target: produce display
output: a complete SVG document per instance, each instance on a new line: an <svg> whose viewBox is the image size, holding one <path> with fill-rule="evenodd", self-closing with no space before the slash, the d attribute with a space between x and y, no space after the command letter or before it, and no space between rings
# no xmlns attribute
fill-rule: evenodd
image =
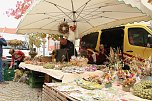
<svg viewBox="0 0 152 101"><path fill-rule="evenodd" d="M48 94L52 94L52 91L55 91L55 95L57 93L55 89L57 89L60 93L61 91L63 95L65 92L67 96L68 93L68 97L69 96L80 101L118 101L119 98L120 100L121 101L131 101L129 100L125 100L125 98L122 98L123 94L116 89L112 88L108 89L100 89L88 90L83 88L79 86L74 83L70 83L72 82L68 83L50 83L46 84L50 87L48 88L52 87L54 89L50 89L48 93ZM44 88L45 90L46 85ZM71 101L73 101L72 98Z"/></svg>
<svg viewBox="0 0 152 101"><path fill-rule="evenodd" d="M110 54L107 58L109 60L107 64L102 65L88 64L88 59L83 57L71 57L70 62L60 62L52 61L51 63L51 57L47 57L39 56L30 61L25 61L25 63L30 64L36 65L43 66L43 68L48 69L61 70L63 72L62 77L68 73L82 73L82 75L80 75L81 78L78 79L74 82L76 86L82 89L88 90L90 91L99 90L104 91L104 89L112 89L115 85L115 83L120 86L122 92L131 92L130 88L134 87L133 88L133 91L132 91L134 95L145 99L152 100L152 81L142 81L143 78L148 76L151 77L152 75L152 59L146 60L145 59L145 63L138 62L140 61L134 57L126 57L124 61L123 62L121 58L119 55L120 52L118 50L114 50L110 47ZM69 83L68 85L60 87L58 87L58 89L67 90L78 90L73 86L69 86ZM100 69L100 76L93 73L98 69L97 73ZM112 93L114 92L112 92L111 96L113 96L117 95ZM45 34L40 37L46 37ZM97 99L101 96L99 95L98 97L94 97ZM86 75L88 74L90 74L88 78ZM91 95L90 99L94 99ZM104 96L108 93L110 92L106 92ZM84 75L87 77L82 77ZM32 36L30 37L34 37L36 36ZM115 89L116 93L119 93L116 91ZM135 83L138 82L140 83Z"/></svg>
<svg viewBox="0 0 152 101"><path fill-rule="evenodd" d="M22 45L22 41L20 40L15 39L13 40L9 40L8 43L10 46L17 46Z"/></svg>
<svg viewBox="0 0 152 101"><path fill-rule="evenodd" d="M103 87L103 86L95 82L90 82L83 79L79 79L77 80L76 81L77 85L82 87L83 88L90 90L98 89L102 89Z"/></svg>
<svg viewBox="0 0 152 101"><path fill-rule="evenodd" d="M51 62L51 57L47 56L37 56L36 57L35 56L33 60L35 61L42 62Z"/></svg>
<svg viewBox="0 0 152 101"><path fill-rule="evenodd" d="M33 62L29 60L27 60L23 62L26 64L31 64Z"/></svg>
<svg viewBox="0 0 152 101"><path fill-rule="evenodd" d="M95 65L88 65L85 67L85 71L96 71L97 70L97 66Z"/></svg>
<svg viewBox="0 0 152 101"><path fill-rule="evenodd" d="M128 78L124 80L122 84L123 87L131 87L135 84L136 80L135 78Z"/></svg>
<svg viewBox="0 0 152 101"><path fill-rule="evenodd" d="M133 93L134 95L145 99L152 100L152 81L142 81L134 85L133 89Z"/></svg>
<svg viewBox="0 0 152 101"><path fill-rule="evenodd" d="M85 72L85 68L82 68L81 66L81 68L77 66L73 66L69 67L66 67L62 68L62 72L69 73L81 73Z"/></svg>
<svg viewBox="0 0 152 101"><path fill-rule="evenodd" d="M47 63L43 65L43 68L49 69L53 69L55 66L55 64L54 64Z"/></svg>
<svg viewBox="0 0 152 101"><path fill-rule="evenodd" d="M78 58L74 58L70 59L70 64L81 67L85 67L87 64L88 63L88 59L83 57L76 57Z"/></svg>
<svg viewBox="0 0 152 101"><path fill-rule="evenodd" d="M129 78L125 79L122 83L122 90L128 92L130 92L130 88L135 84L136 80L135 78Z"/></svg>
<svg viewBox="0 0 152 101"><path fill-rule="evenodd" d="M94 75L90 76L88 78L84 78L84 80L91 82L97 82L95 83L102 84L103 82L103 78L100 78L102 77L97 75Z"/></svg>
<svg viewBox="0 0 152 101"><path fill-rule="evenodd" d="M42 66L47 63L43 62L32 61L32 63L30 64L35 65Z"/></svg>
<svg viewBox="0 0 152 101"><path fill-rule="evenodd" d="M34 58L37 54L38 53L34 51L30 51L29 54L31 57L32 58Z"/></svg>

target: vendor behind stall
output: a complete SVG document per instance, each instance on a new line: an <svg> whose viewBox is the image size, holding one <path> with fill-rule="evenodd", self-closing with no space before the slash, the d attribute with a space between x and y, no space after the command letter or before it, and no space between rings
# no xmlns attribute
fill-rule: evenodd
<svg viewBox="0 0 152 101"><path fill-rule="evenodd" d="M95 64L100 65L106 63L104 62L108 62L106 55L107 53L105 49L104 48L103 44L102 43L99 47L99 51L98 52L90 48L87 49L87 57L89 61L87 62L90 64Z"/></svg>
<svg viewBox="0 0 152 101"><path fill-rule="evenodd" d="M105 49L103 44L100 44L99 49L99 54L97 58L96 64L98 65L105 64L107 61L108 63L107 54L107 53Z"/></svg>
<svg viewBox="0 0 152 101"><path fill-rule="evenodd" d="M18 50L11 49L9 50L9 54L13 55L12 56L12 60L9 68L10 69L13 67L14 63L15 59L17 63L17 68L19 68L19 63L20 65L21 61L22 63L25 57L25 55L22 51Z"/></svg>
<svg viewBox="0 0 152 101"><path fill-rule="evenodd" d="M65 49L66 53L67 51L67 56L65 56L65 61L70 61L72 55L73 57L73 55L77 56L77 52L74 46L74 44L70 41L64 38L61 38L60 41L60 49ZM75 49L75 52L74 50Z"/></svg>

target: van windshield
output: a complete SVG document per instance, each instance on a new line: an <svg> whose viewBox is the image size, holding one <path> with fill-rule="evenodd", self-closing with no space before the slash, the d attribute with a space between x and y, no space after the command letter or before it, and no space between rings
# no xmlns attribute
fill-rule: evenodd
<svg viewBox="0 0 152 101"><path fill-rule="evenodd" d="M29 50L29 46L28 42L24 41L22 41L22 45L15 47L16 49L23 50ZM15 48L9 45L6 46L3 46L3 49L10 49ZM7 42L9 41L7 40L6 40Z"/></svg>

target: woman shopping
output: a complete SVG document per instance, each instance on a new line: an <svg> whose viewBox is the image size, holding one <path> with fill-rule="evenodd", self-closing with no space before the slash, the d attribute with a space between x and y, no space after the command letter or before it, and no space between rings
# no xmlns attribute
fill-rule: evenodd
<svg viewBox="0 0 152 101"><path fill-rule="evenodd" d="M13 55L12 56L12 60L9 68L10 70L13 66L16 59L17 64L17 68L19 68L19 63L20 65L21 61L22 63L25 57L25 55L22 51L18 50L10 49L9 52L9 54Z"/></svg>

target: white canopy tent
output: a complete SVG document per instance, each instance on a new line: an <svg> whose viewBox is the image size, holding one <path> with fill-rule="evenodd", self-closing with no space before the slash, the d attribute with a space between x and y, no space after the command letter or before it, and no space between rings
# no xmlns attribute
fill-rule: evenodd
<svg viewBox="0 0 152 101"><path fill-rule="evenodd" d="M144 20L146 21L151 19L151 17L146 14L145 14L135 7L133 7L130 5L128 5L121 1L115 0L35 0L33 4L27 12L21 21L18 26L17 31L18 34L33 33L39 32L48 33L58 34L58 26L61 22L66 21L69 25L73 25L73 24L77 25L77 29L80 37L90 32L100 30L104 28L107 28L117 26L122 24L131 23L135 21L137 22L140 21Z"/></svg>
<svg viewBox="0 0 152 101"><path fill-rule="evenodd" d="M119 1L123 1L127 4L129 4L133 7L136 7L143 12L146 13L152 17L152 4L148 2L150 0L121 0ZM152 20L152 19L151 18L151 20Z"/></svg>

